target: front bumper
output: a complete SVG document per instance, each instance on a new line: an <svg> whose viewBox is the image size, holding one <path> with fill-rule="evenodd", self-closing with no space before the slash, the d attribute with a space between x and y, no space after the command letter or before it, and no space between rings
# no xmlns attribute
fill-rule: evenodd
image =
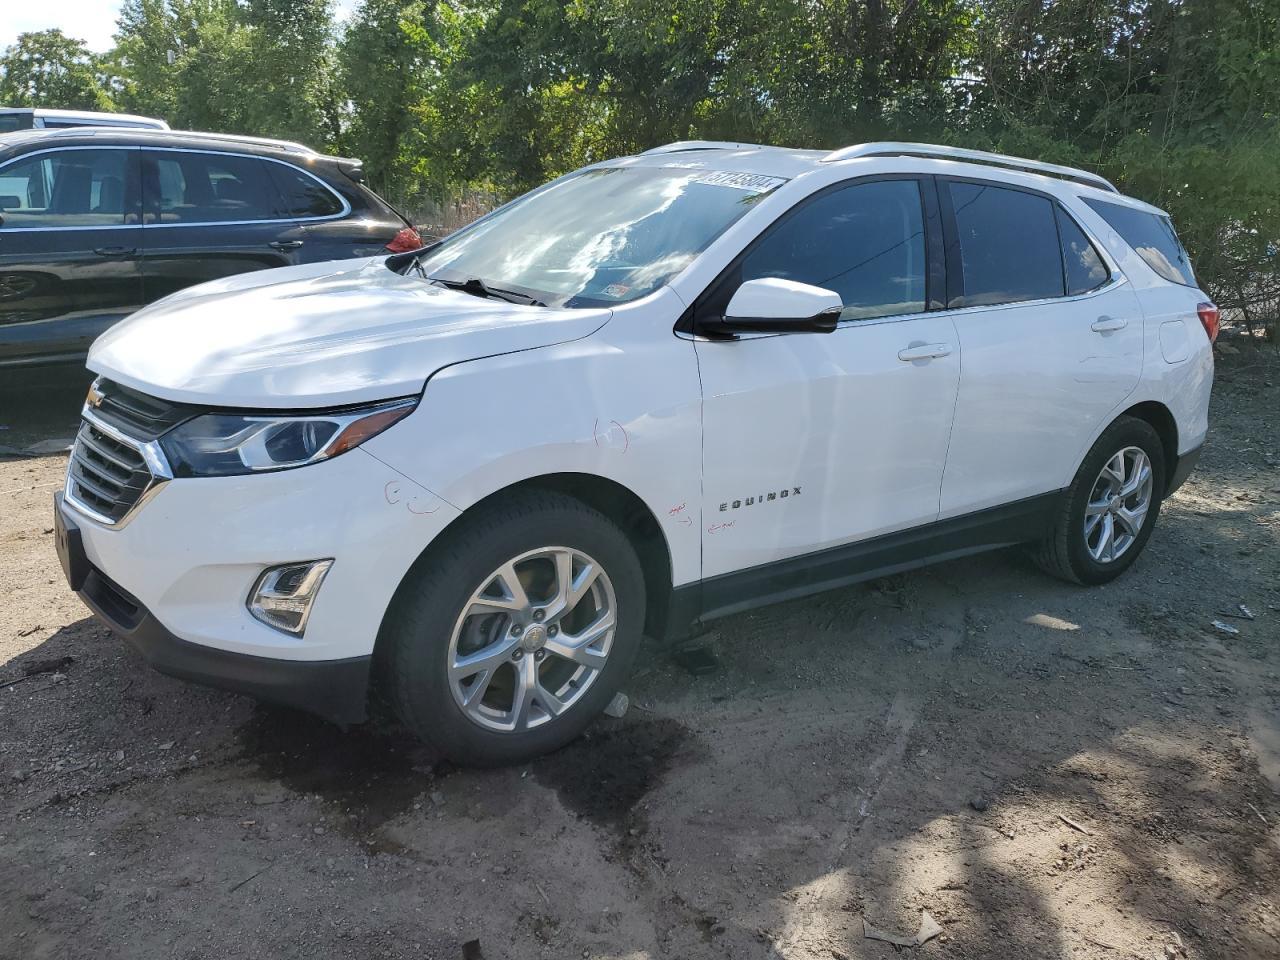
<svg viewBox="0 0 1280 960"><path fill-rule="evenodd" d="M344 726L365 721L371 656L319 661L287 660L236 653L182 640L166 629L144 605L90 563L85 553L81 528L63 507L63 494L55 494L55 518L58 552L71 587L98 618L137 649L154 669L170 676L305 710Z"/></svg>
<svg viewBox="0 0 1280 960"><path fill-rule="evenodd" d="M57 525L69 528L59 544L69 582L95 614L134 645L162 672L307 709L346 724L362 719L371 657L385 611L407 570L459 511L358 448L328 461L295 470L240 477L169 479L120 526L105 525L59 497ZM312 606L303 637L284 633L253 618L245 601L265 568L317 557L336 558Z"/></svg>

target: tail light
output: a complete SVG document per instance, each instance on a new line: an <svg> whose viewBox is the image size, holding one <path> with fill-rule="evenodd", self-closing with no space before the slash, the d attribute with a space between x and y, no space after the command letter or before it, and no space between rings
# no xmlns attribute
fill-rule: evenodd
<svg viewBox="0 0 1280 960"><path fill-rule="evenodd" d="M405 227L399 231L393 239L385 245L385 249L393 253L401 253L421 248L424 244L418 232L413 227Z"/></svg>
<svg viewBox="0 0 1280 960"><path fill-rule="evenodd" d="M1215 304L1207 302L1198 303L1197 311L1199 318L1211 343L1215 342L1219 332L1220 322L1220 310Z"/></svg>

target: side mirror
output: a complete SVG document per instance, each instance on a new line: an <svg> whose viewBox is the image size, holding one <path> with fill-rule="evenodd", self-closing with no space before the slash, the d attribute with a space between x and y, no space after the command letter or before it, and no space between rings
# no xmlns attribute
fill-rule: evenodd
<svg viewBox="0 0 1280 960"><path fill-rule="evenodd" d="M840 296L831 290L780 278L762 278L744 282L731 298L722 321L714 326L727 332L780 333L832 333L836 328L843 305Z"/></svg>

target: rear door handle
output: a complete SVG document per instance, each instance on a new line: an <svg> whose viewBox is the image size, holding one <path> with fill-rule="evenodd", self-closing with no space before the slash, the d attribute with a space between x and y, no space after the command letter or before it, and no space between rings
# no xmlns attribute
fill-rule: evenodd
<svg viewBox="0 0 1280 960"><path fill-rule="evenodd" d="M952 350L950 343L934 343L930 344L914 344L898 352L898 358L904 362L909 362L934 359L949 356Z"/></svg>
<svg viewBox="0 0 1280 960"><path fill-rule="evenodd" d="M1123 318L1115 318L1104 315L1097 318L1091 325L1091 330L1101 333L1120 330L1127 326L1128 321Z"/></svg>
<svg viewBox="0 0 1280 960"><path fill-rule="evenodd" d="M297 249L303 245L303 241L299 240L289 240L285 241L273 241L268 245L277 251L288 251Z"/></svg>
<svg viewBox="0 0 1280 960"><path fill-rule="evenodd" d="M133 256L136 252L136 248L130 248L119 246L114 247L102 247L94 249L94 253L101 257L109 259L121 259Z"/></svg>

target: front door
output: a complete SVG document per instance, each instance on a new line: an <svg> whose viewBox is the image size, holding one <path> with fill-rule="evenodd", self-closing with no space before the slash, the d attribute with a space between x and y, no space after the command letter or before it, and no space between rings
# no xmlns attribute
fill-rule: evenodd
<svg viewBox="0 0 1280 960"><path fill-rule="evenodd" d="M843 298L842 321L835 333L749 336L723 341L698 340L696 346L704 398L703 567L705 579L934 521L938 514L939 492L960 371L959 349L949 317L927 312L926 199L917 179L882 179L837 186L805 201L766 232L709 292L702 309L719 312L740 283L760 277L781 277L833 290Z"/></svg>
<svg viewBox="0 0 1280 960"><path fill-rule="evenodd" d="M138 261L141 246L136 148L63 148L22 155L0 169L0 355L0 365L79 360L99 333L143 305L143 293Z"/></svg>

